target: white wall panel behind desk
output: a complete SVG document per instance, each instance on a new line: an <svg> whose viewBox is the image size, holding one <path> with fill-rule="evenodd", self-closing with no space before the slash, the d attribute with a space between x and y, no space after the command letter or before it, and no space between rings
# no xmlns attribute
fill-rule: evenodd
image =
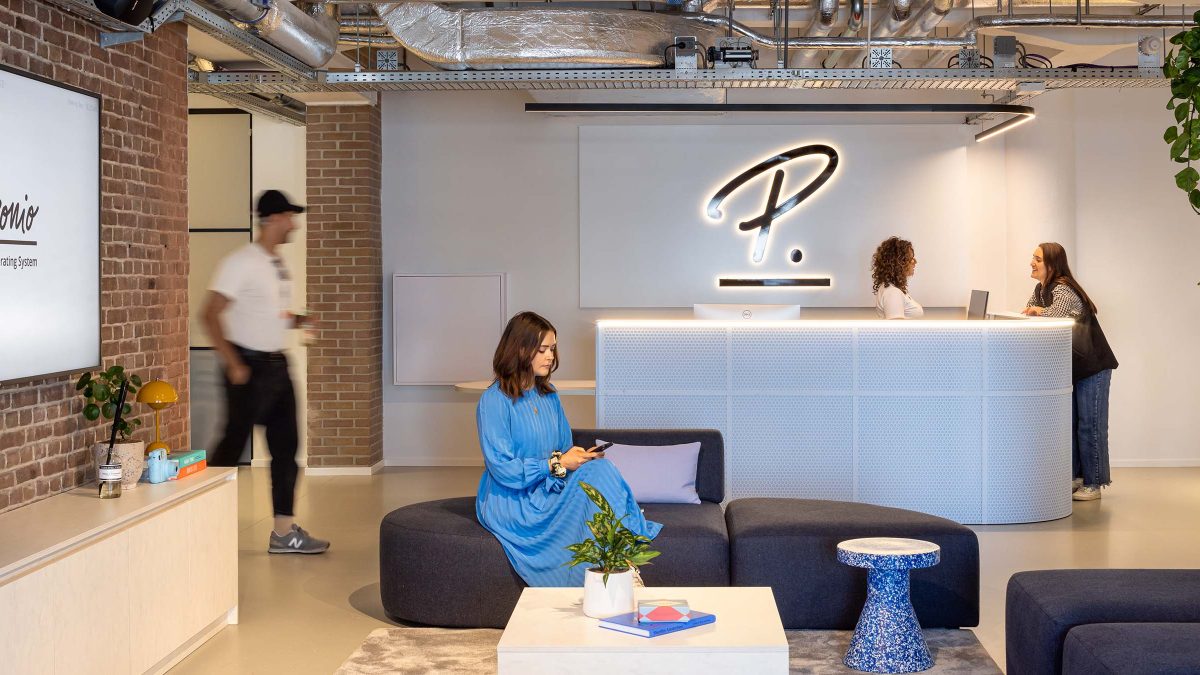
<svg viewBox="0 0 1200 675"><path fill-rule="evenodd" d="M962 306L972 279L968 267L976 220L971 214L976 184L969 179L967 153L971 127L959 125L815 126L687 125L579 127L580 306L585 307L686 307L696 303L751 302L799 304L824 308L872 305L870 258L878 243L893 234L913 241L920 265L910 290L926 306ZM767 170L735 190L720 205L722 217L716 221L705 214L710 199L728 181L775 154L814 143L832 146L838 153L837 169L823 186L772 224L761 264L751 260L759 230L740 232L738 224L762 214L775 169ZM828 162L824 155L797 158L777 166L786 173L777 202L781 204L811 183ZM824 288L719 288L716 279L724 277L831 277L832 286ZM795 248L804 255L798 264L788 258Z"/></svg>
<svg viewBox="0 0 1200 675"><path fill-rule="evenodd" d="M590 125L645 125L647 118L626 116L550 116L523 112L528 92L429 92L415 97L400 92L383 95L383 218L384 330L383 379L384 454L387 465L480 465L482 461L475 429L476 396L442 387L393 385L390 278L393 273L506 273L509 313L534 309L557 326L562 364L554 379L595 379L594 320L607 318L690 319L690 299L687 308L586 308L580 306L579 128ZM936 309L923 291L936 285L925 281L926 265L943 253L964 258L973 276L955 291L950 306L964 307L970 288L1003 289L1006 269L1002 254L1004 237L1003 146L966 142L973 182L984 200L964 208L959 224L975 239L969 252L935 242L916 241L921 265L913 282L916 295L933 317L956 318L959 313ZM667 115L652 118L655 125L705 125L710 136L721 137L731 128L748 125L796 128L846 123L844 116L813 116L742 114L717 116ZM881 93L868 91L785 91L730 90L730 102L830 102L880 102ZM805 318L875 318L869 286L845 308L810 308ZM563 398L570 424L581 428L595 425L594 399L584 395ZM600 265L612 278L628 273L623 256L612 260L584 259L584 265ZM928 103L926 91L885 91L888 102ZM866 126L924 121L923 117L877 115L861 119ZM942 92L945 101L977 102L977 92ZM953 136L965 130L941 117L935 129ZM740 246L730 223L712 230ZM750 193L736 195L761 208L762 192ZM875 187L856 178L861 194L874 198ZM860 260L857 268L866 280L868 260ZM790 220L785 216L776 232L787 233ZM655 164L667 172L672 164L655 157ZM889 182L911 183L910 177L891 176Z"/></svg>

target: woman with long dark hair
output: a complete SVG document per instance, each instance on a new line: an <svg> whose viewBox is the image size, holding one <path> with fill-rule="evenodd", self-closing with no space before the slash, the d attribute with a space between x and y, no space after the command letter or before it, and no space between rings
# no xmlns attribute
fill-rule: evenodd
<svg viewBox="0 0 1200 675"><path fill-rule="evenodd" d="M1065 248L1056 242L1041 243L1034 251L1031 262L1031 277L1038 281L1023 313L1027 315L1074 319L1072 374L1074 383L1073 404L1073 499L1082 501L1100 499L1101 488L1111 484L1108 437L1109 396L1112 370L1119 366L1096 318L1097 307L1070 271Z"/></svg>
<svg viewBox="0 0 1200 675"><path fill-rule="evenodd" d="M913 319L923 317L924 313L923 307L908 294L908 281L915 273L917 261L911 242L893 236L881 242L874 253L872 260L872 289L876 299L878 316L887 319Z"/></svg>
<svg viewBox="0 0 1200 675"><path fill-rule="evenodd" d="M477 408L477 427L485 465L477 493L477 519L500 540L513 567L530 586L583 586L584 566L565 567L571 556L565 547L591 537L585 522L597 510L578 484L581 480L597 488L633 533L655 538L663 525L646 520L617 468L599 452L572 445L572 432L549 376L559 367L556 330L547 320L533 312L520 312L508 322L492 359L496 381L483 393Z"/></svg>

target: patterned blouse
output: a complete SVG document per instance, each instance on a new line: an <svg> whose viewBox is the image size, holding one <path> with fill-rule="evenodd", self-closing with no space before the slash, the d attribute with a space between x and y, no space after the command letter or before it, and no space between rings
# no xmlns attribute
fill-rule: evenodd
<svg viewBox="0 0 1200 675"><path fill-rule="evenodd" d="M1059 318L1078 318L1084 313L1084 305L1078 294L1067 284L1060 283L1052 285L1050 291L1051 298L1044 297L1043 286L1038 283L1025 307L1036 306L1045 308L1041 316Z"/></svg>

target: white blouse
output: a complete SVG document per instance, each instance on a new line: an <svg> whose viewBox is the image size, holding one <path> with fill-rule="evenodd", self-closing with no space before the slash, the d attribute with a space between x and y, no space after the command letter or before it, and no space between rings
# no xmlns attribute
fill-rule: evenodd
<svg viewBox="0 0 1200 675"><path fill-rule="evenodd" d="M914 319L924 317L924 308L906 293L891 285L884 285L876 292L877 312L880 317L886 319Z"/></svg>

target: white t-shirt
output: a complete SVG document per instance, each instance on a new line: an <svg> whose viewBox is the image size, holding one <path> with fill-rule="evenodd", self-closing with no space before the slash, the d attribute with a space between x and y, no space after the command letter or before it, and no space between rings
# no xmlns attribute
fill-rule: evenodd
<svg viewBox="0 0 1200 675"><path fill-rule="evenodd" d="M900 289L890 285L884 285L876 292L877 312L880 317L886 319L913 319L923 317L924 313L923 307Z"/></svg>
<svg viewBox="0 0 1200 675"><path fill-rule="evenodd" d="M222 260L212 278L209 289L227 298L229 303L221 318L226 340L252 350L274 352L285 348L286 332L292 325L290 314L292 286L291 278L281 258L273 256L258 243L251 243L238 249Z"/></svg>

